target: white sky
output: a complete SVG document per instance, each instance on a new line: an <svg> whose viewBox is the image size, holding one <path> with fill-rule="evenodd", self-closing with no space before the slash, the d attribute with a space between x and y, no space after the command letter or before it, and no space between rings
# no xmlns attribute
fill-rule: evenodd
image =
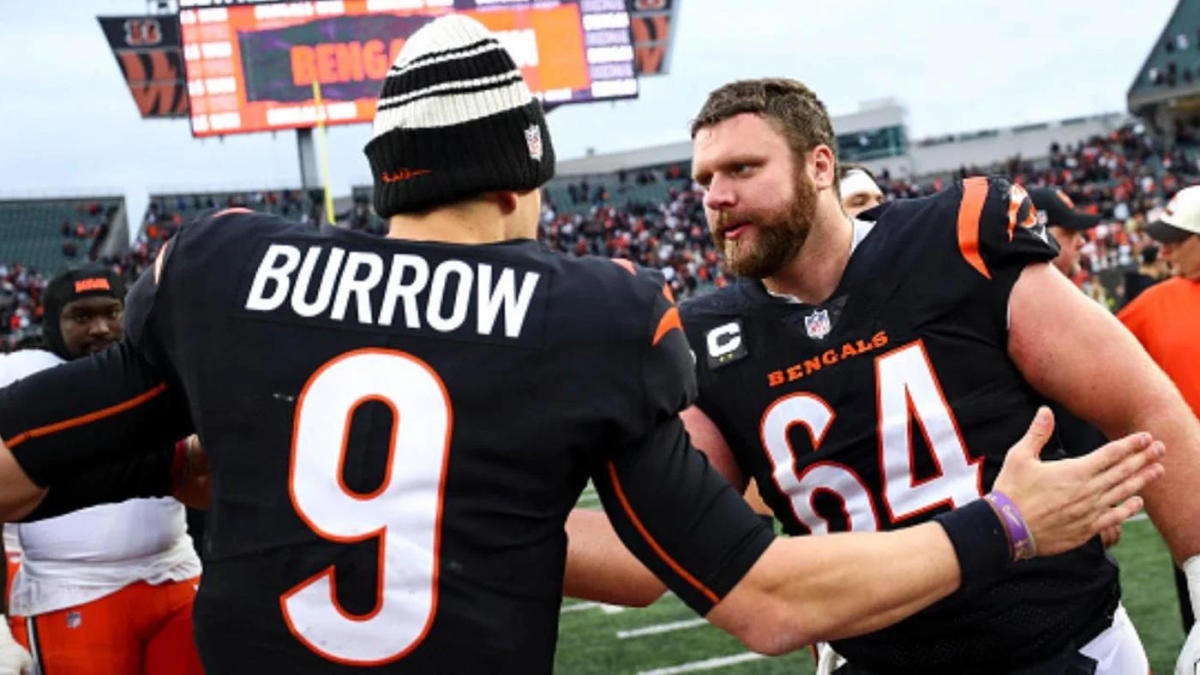
<svg viewBox="0 0 1200 675"><path fill-rule="evenodd" d="M671 74L643 80L639 100L558 108L549 116L559 158L581 157L589 148L607 152L687 139L687 125L709 90L731 79L781 74L803 80L819 94L833 114L853 112L863 100L892 96L907 107L911 138L1123 110L1126 91L1175 6L1175 0L680 0ZM133 215L142 212L148 190L296 186L299 175L294 131L194 141L185 120L141 121L95 16L145 13L145 0L0 0L0 194L7 196L125 193ZM348 194L350 185L370 183L370 173L361 149L370 136L368 124L329 130L331 176L335 195Z"/></svg>

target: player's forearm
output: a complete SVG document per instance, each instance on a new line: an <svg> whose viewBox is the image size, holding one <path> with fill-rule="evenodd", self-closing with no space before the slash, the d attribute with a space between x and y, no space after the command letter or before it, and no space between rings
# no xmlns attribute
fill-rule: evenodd
<svg viewBox="0 0 1200 675"><path fill-rule="evenodd" d="M710 621L742 639L748 646L763 653L780 654L817 641L842 638L874 631L911 615L955 591L961 582L960 569L955 550L942 527L930 523L890 533L850 533L776 540L745 577L708 616Z"/></svg>
<svg viewBox="0 0 1200 675"><path fill-rule="evenodd" d="M1130 407L1137 411L1136 418L1130 422L1131 428L1145 429L1162 441L1168 450L1161 462L1166 470L1161 479L1147 486L1142 492L1146 511L1168 545L1177 564L1200 553L1200 498L1196 489L1200 484L1200 423L1172 387L1170 392L1158 394L1158 398L1138 399L1139 405Z"/></svg>
<svg viewBox="0 0 1200 675"><path fill-rule="evenodd" d="M1010 298L1009 354L1030 384L1048 398L1064 403L1071 411L1102 430L1110 438L1118 438L1137 431L1146 431L1165 444L1168 452L1162 461L1166 476L1144 491L1147 510L1179 561L1200 552L1200 500L1193 497L1200 482L1200 432L1195 417L1165 373L1153 361L1133 335L1110 314L1084 297L1067 279L1048 266L1032 265L1024 270ZM1065 332L1045 331L1047 325L1061 326Z"/></svg>
<svg viewBox="0 0 1200 675"><path fill-rule="evenodd" d="M1073 407L1079 406L1081 416L1098 427L1111 439L1141 431L1147 431L1166 446L1167 452L1161 461L1166 473L1143 490L1146 511L1170 548L1177 563L1200 552L1200 501L1195 488L1200 485L1200 423L1173 383L1124 328L1110 320L1112 328L1105 351L1096 357L1100 363L1110 364L1103 395L1089 396L1085 393L1074 400L1069 396L1063 399ZM1111 388L1120 386L1119 394Z"/></svg>
<svg viewBox="0 0 1200 675"><path fill-rule="evenodd" d="M665 585L658 579L621 543L608 518L603 512L576 509L569 515L566 527L568 538L568 552L564 586L565 596L619 605L643 607L653 602L665 592Z"/></svg>

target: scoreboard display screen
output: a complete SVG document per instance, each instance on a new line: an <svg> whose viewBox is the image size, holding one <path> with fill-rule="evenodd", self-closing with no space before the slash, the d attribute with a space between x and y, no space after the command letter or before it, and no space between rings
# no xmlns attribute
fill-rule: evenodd
<svg viewBox="0 0 1200 675"><path fill-rule="evenodd" d="M321 114L326 125L370 122L385 75L408 36L433 19L450 12L470 15L492 30L513 57L534 93L549 105L637 97L638 89L630 31L630 17L624 0L323 0L304 2L234 2L215 0L181 0L179 16L193 135L199 137L311 127ZM322 106L316 107L313 81L319 83Z"/></svg>

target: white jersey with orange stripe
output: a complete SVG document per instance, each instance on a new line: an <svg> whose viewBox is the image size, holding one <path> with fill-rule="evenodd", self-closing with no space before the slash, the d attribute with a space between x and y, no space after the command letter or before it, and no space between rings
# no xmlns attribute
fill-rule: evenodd
<svg viewBox="0 0 1200 675"><path fill-rule="evenodd" d="M22 564L13 582L9 611L15 615L37 615L93 601L139 581L155 584L192 578L200 574L201 566L186 530L184 506L173 499L133 499L125 502L89 508L63 516L31 523L7 525L4 532L13 534ZM58 356L43 350L23 350L0 357L0 387L42 370L64 362Z"/></svg>

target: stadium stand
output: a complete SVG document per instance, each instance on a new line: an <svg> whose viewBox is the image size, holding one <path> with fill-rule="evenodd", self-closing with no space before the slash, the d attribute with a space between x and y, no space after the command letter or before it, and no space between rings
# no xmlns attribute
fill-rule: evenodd
<svg viewBox="0 0 1200 675"><path fill-rule="evenodd" d="M26 266L52 275L65 268L73 261L94 258L107 237L115 218L123 212L124 198L120 196L104 196L61 199L0 200L0 260L19 261Z"/></svg>
<svg viewBox="0 0 1200 675"><path fill-rule="evenodd" d="M39 334L42 310L40 296L47 279L70 265L97 259L108 250L109 234L115 231L125 232L125 204L123 196L91 196L87 197L0 200L0 317L0 345L7 351L27 337Z"/></svg>
<svg viewBox="0 0 1200 675"><path fill-rule="evenodd" d="M885 167L879 179L889 199L916 197L936 192L958 177L981 174L1004 175L1028 187L1059 187L1080 207L1105 218L1089 234L1082 255L1083 268L1077 281L1092 296L1112 309L1124 304L1123 278L1153 245L1140 230L1179 189L1200 182L1200 122L1177 126L1173 144L1141 122L1135 121L1075 143L1052 143L1036 157L1014 156L915 178L892 177ZM549 245L568 254L622 257L662 270L679 298L687 297L726 284L720 253L710 241L699 188L691 183L687 159L660 161L641 153L635 159L652 162L644 166L621 166L599 156L592 164L612 170L605 173L564 175L546 185L540 236ZM119 198L89 199L47 201L0 202L0 259L20 262L0 266L0 347L9 348L39 328L41 313L38 297L46 277L72 260L63 255L64 242L90 243L106 214L123 201ZM112 265L130 281L149 265L160 246L187 220L209 210L241 206L315 224L322 216L319 196L297 189L152 194L138 234L128 249L96 258ZM386 223L372 211L370 186L353 186L350 197L338 200L338 225L375 234L386 233ZM41 223L22 228L17 222Z"/></svg>
<svg viewBox="0 0 1200 675"><path fill-rule="evenodd" d="M1124 273L1137 265L1144 249L1154 245L1140 230L1179 189L1200 182L1200 129L1193 125L1179 127L1174 147L1168 149L1163 136L1153 133L1142 123L1132 123L1121 127L1104 136L1097 136L1075 145L1052 144L1046 156L1035 160L1014 157L996 165L964 167L955 172L927 177L916 181L883 179L885 190L891 198L914 197L938 191L949 180L966 175L985 174L1004 175L1027 187L1054 187L1063 190L1077 205L1104 218L1101 224L1088 233L1082 256L1083 270L1076 281L1091 295L1111 308L1119 307L1125 301L1122 283Z"/></svg>
<svg viewBox="0 0 1200 675"><path fill-rule="evenodd" d="M165 221L172 221L176 225L191 219L203 212L216 209L235 207L244 207L306 222L316 222L320 215L320 195L311 195L301 188L288 188L190 193L164 193L151 195L147 214L143 220L145 228L161 224Z"/></svg>
<svg viewBox="0 0 1200 675"><path fill-rule="evenodd" d="M338 212L337 221L346 225L349 229L382 235L387 232L387 223L376 214L372 206L372 198L373 190L370 185L352 187L351 206L348 212Z"/></svg>
<svg viewBox="0 0 1200 675"><path fill-rule="evenodd" d="M1169 140L1173 139L1177 127L1182 121L1191 120L1193 125L1200 112L1200 4L1192 2L1179 2L1159 37L1148 53L1127 93L1127 102L1129 110L1147 121Z"/></svg>
<svg viewBox="0 0 1200 675"><path fill-rule="evenodd" d="M602 204L621 206L628 204L657 203L669 200L671 187L686 187L690 182L690 163L671 162L630 168L620 168L608 173L591 173L568 175L553 181L546 186L546 198L555 205L556 211L566 213L586 213L592 206Z"/></svg>

